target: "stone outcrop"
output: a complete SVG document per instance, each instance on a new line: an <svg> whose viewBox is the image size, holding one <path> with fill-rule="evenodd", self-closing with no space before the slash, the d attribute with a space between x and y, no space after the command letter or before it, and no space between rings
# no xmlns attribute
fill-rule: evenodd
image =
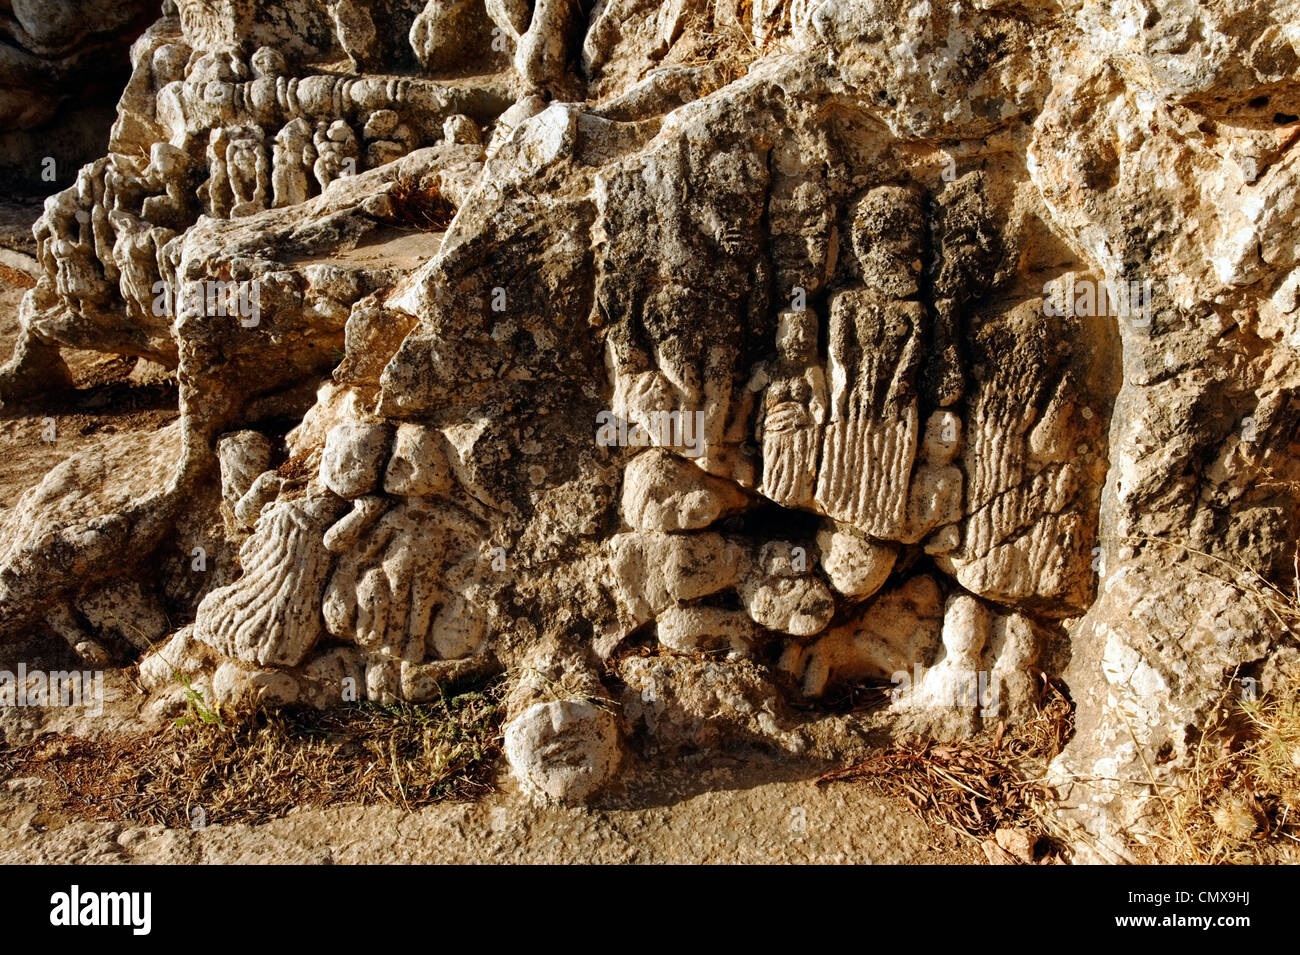
<svg viewBox="0 0 1300 955"><path fill-rule="evenodd" d="M167 439L185 450L107 473L65 465L15 510L0 575L7 626L59 612L178 545L164 532L181 501L205 501L224 556L166 647L204 671L222 699L420 701L453 679L505 669L512 684L505 753L526 789L540 798L587 800L616 778L622 751L644 733L664 747L759 739L797 753L827 698L861 680L894 686L888 703L855 725L956 735L1031 716L1045 678L1063 680L1076 703L1079 731L1052 768L1064 808L1093 851L1114 859L1151 793L1145 767L1175 775L1194 744L1194 726L1237 673L1262 676L1285 633L1222 568L1239 565L1284 585L1295 557L1300 295L1295 193L1300 157L1300 44L1281 2L1010 0L936 8L895 2L681 3L392 3L381 18L360 1L179 3L138 41L109 152L50 202L36 230L42 275L23 303L24 342L2 375L11 393L59 376L59 348L90 348L148 358L178 369L183 419ZM91 513L63 492L73 483L132 562L73 574L51 555L108 546L81 532L73 545L50 543Z"/></svg>

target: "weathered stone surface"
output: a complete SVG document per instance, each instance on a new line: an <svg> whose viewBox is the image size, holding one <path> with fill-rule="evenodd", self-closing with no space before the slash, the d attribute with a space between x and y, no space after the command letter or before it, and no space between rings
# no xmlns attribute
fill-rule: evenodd
<svg viewBox="0 0 1300 955"><path fill-rule="evenodd" d="M220 470L222 499L225 504L233 510L250 490L259 477L266 472L271 462L272 448L270 440L260 432L247 430L224 435L218 440L217 453Z"/></svg>
<svg viewBox="0 0 1300 955"><path fill-rule="evenodd" d="M413 500L385 511L379 498L374 506L339 538L340 521L327 536L328 547L338 555L320 606L328 632L368 650L417 663L429 658L448 659L471 655L479 649L485 634L485 609L477 606L470 595L480 557L479 543L482 527L471 517L453 506Z"/></svg>
<svg viewBox="0 0 1300 955"><path fill-rule="evenodd" d="M398 426L390 458L383 478L383 491L392 495L420 497L447 493L452 488L452 476L447 455L445 438L434 429L408 423Z"/></svg>
<svg viewBox="0 0 1300 955"><path fill-rule="evenodd" d="M690 463L666 451L652 449L634 458L625 471L621 510L624 519L633 529L647 531L674 531L706 528L726 513L741 510L746 502L746 496L734 485L712 478Z"/></svg>
<svg viewBox="0 0 1300 955"><path fill-rule="evenodd" d="M266 670L246 668L232 661L226 661L218 667L213 675L211 689L215 702L226 705L289 704L297 702L299 694L298 683L292 675L280 670Z"/></svg>
<svg viewBox="0 0 1300 955"><path fill-rule="evenodd" d="M328 433L321 457L320 479L322 484L341 497L352 499L378 489L387 460L392 434L391 429L381 425L345 423L336 426Z"/></svg>
<svg viewBox="0 0 1300 955"><path fill-rule="evenodd" d="M180 425L173 425L154 434L111 436L91 450L72 457L53 469L37 487L29 490L0 520L0 634L25 626L63 598L93 590L120 575L131 575L163 540L181 506L184 495L193 489L194 468L186 462Z"/></svg>
<svg viewBox="0 0 1300 955"><path fill-rule="evenodd" d="M833 683L871 678L888 681L896 672L911 673L914 664L933 659L938 645L943 616L940 591L931 577L915 576L896 588L883 592L858 619L834 628L807 647L791 642L781 660L781 668L800 680L803 692L810 696L819 696Z"/></svg>
<svg viewBox="0 0 1300 955"><path fill-rule="evenodd" d="M746 614L714 607L670 607L657 618L656 635L660 644L670 649L686 653L724 651L731 660L749 657L759 634Z"/></svg>
<svg viewBox="0 0 1300 955"><path fill-rule="evenodd" d="M610 541L610 565L613 587L620 599L639 620L648 620L680 601L689 601L714 594L735 585L744 571L747 561L740 547L715 533L695 534L621 534Z"/></svg>
<svg viewBox="0 0 1300 955"><path fill-rule="evenodd" d="M619 663L618 673L628 689L622 700L625 717L633 726L643 726L655 741L667 746L716 746L730 742L765 742L799 754L806 746L767 671L751 663L700 661L677 657L657 658L629 657Z"/></svg>
<svg viewBox="0 0 1300 955"><path fill-rule="evenodd" d="M192 625L181 628L164 643L157 646L141 659L138 670L141 684L148 690L162 697L183 698L186 680L190 681L190 689L201 692L210 690L211 679L217 665L217 653L206 644L194 638Z"/></svg>
<svg viewBox="0 0 1300 955"><path fill-rule="evenodd" d="M886 582L897 558L897 552L894 547L871 540L849 525L832 524L818 532L817 543L820 549L820 564L833 588L846 597L859 599L870 597Z"/></svg>

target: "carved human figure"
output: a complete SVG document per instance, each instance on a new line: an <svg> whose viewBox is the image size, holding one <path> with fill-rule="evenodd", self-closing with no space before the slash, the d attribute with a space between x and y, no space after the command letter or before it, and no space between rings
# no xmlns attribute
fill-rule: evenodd
<svg viewBox="0 0 1300 955"><path fill-rule="evenodd" d="M744 431L730 436L726 430L733 417L743 418L742 427L747 432L750 413L747 394L733 394L733 382L723 369L735 368L738 335L736 323L716 317L737 309L734 302L705 290L667 283L646 297L642 305L641 325L648 333L651 361L647 370L627 376L628 386L623 392L627 417L645 429L655 445L678 447L708 473L734 476L742 465L734 449L745 439ZM665 428L664 421L672 423L674 414L681 427ZM743 477L752 481L752 463ZM733 405L745 405L738 415ZM644 356L636 355L633 360L644 361Z"/></svg>
<svg viewBox="0 0 1300 955"><path fill-rule="evenodd" d="M62 237L71 235L71 230L76 227L76 214L79 208L73 192L66 190L45 199L44 213L34 226L33 233L37 243L37 258L45 275L53 275L56 270L56 244Z"/></svg>
<svg viewBox="0 0 1300 955"><path fill-rule="evenodd" d="M114 261L119 271L119 290L131 314L138 318L144 318L153 299L153 285L157 281L156 250L152 242L148 226L135 217L121 210L112 210L110 214L117 236L113 251Z"/></svg>
<svg viewBox="0 0 1300 955"><path fill-rule="evenodd" d="M942 634L943 656L923 675L920 685L914 689L912 704L919 707L943 708L954 707L972 710L980 704L981 689L988 695L987 684L981 687L981 655L989 635L990 615L986 607L973 597L965 594L950 596L945 608Z"/></svg>
<svg viewBox="0 0 1300 955"><path fill-rule="evenodd" d="M212 128L234 126L246 121L246 114L241 106L240 84L249 78L248 66L236 52L207 53L196 51L187 67L186 80L180 92L183 97L187 90L194 98L206 125Z"/></svg>
<svg viewBox="0 0 1300 955"><path fill-rule="evenodd" d="M275 48L264 46L255 51L250 60L250 67L254 77L273 79L287 75L288 69L284 56Z"/></svg>
<svg viewBox="0 0 1300 955"><path fill-rule="evenodd" d="M168 143L154 143L151 149L151 161L144 174L144 183L154 194L144 199L141 217L152 224L166 226L181 226L187 224L190 199L186 186L189 164L188 157L183 150Z"/></svg>
<svg viewBox="0 0 1300 955"><path fill-rule="evenodd" d="M78 309L84 304L98 304L107 300L110 294L109 282L117 280L115 274L106 280L95 254L95 237L91 225L91 215L82 203L88 199L93 200L93 190L86 180L88 168L79 173L76 189L65 191L47 199L43 218L34 230L38 243L38 254L47 275L52 275L57 294ZM41 221L49 224L43 227Z"/></svg>
<svg viewBox="0 0 1300 955"><path fill-rule="evenodd" d="M788 507L808 507L812 503L822 427L826 416L827 399L824 373L818 362L818 318L813 310L784 310L779 317L777 335L778 358L771 369L761 369L754 383L759 385L770 374L759 406L756 434L762 446L763 470L761 493L778 504Z"/></svg>
<svg viewBox="0 0 1300 955"><path fill-rule="evenodd" d="M258 127L242 127L232 131L227 153L227 172L234 201L231 213L232 217L247 216L266 209L268 205L269 170L263 131Z"/></svg>
<svg viewBox="0 0 1300 955"><path fill-rule="evenodd" d="M919 194L902 186L883 186L869 191L852 209L852 242L865 285L836 292L831 296L828 347L830 386L830 418L826 428L816 494L817 505L827 514L882 539L896 539L906 523L909 481L916 452L918 433L916 382L922 358L923 306L909 297L916 295L922 221Z"/></svg>
<svg viewBox="0 0 1300 955"><path fill-rule="evenodd" d="M990 677L990 699L985 703L987 715L1010 719L1030 716L1039 695L1039 685L1035 668L1040 650L1039 640L1029 619L1021 614L1017 613L998 618L994 624L989 648L995 660Z"/></svg>
<svg viewBox="0 0 1300 955"><path fill-rule="evenodd" d="M499 30L514 41L515 49L513 64L516 72L529 91L548 90L563 83L566 77L570 42L574 35L574 22L579 12L576 0L538 0L531 4L524 0L487 0L487 12Z"/></svg>
<svg viewBox="0 0 1300 955"><path fill-rule="evenodd" d="M79 213L76 217L79 239L100 262L107 282L114 283L118 278L112 255L114 231L108 217L109 209L122 208L129 190L133 195L139 190L126 188L126 178L117 168L115 157L110 156L83 168L77 173L76 190Z"/></svg>
<svg viewBox="0 0 1300 955"><path fill-rule="evenodd" d="M434 72L451 69L483 56L488 39L480 27L484 6L481 0L427 0L424 8L412 23L408 38L413 53L426 70Z"/></svg>
<svg viewBox="0 0 1300 955"><path fill-rule="evenodd" d="M309 174L316 159L316 152L312 137L312 129L305 119L298 117L286 124L276 135L273 146L272 183L274 206L278 208L295 205L304 201L311 195Z"/></svg>
<svg viewBox="0 0 1300 955"><path fill-rule="evenodd" d="M791 302L818 294L834 271L837 257L838 233L834 208L827 189L819 181L805 180L792 188L781 182L775 183L768 204L769 245L778 296Z"/></svg>
<svg viewBox="0 0 1300 955"><path fill-rule="evenodd" d="M313 138L318 157L314 164L313 171L322 190L328 187L334 180L357 172L358 146L356 136L346 122L337 120L327 127L323 123L319 124Z"/></svg>
<svg viewBox="0 0 1300 955"><path fill-rule="evenodd" d="M366 163L368 168L376 168L402 157L412 150L415 139L413 131L407 124L400 122L400 117L395 111L385 109L372 112L366 122L363 133L366 143Z"/></svg>
<svg viewBox="0 0 1300 955"><path fill-rule="evenodd" d="M454 505L434 499L407 498L389 507L386 498L362 498L355 507L365 512L354 521L344 518L326 537L326 546L338 555L321 604L325 627L336 637L355 642L372 652L413 663L466 655L476 650L483 634L482 624L467 598L482 567L477 545L483 530L472 517ZM367 507L372 500L380 506Z"/></svg>
<svg viewBox="0 0 1300 955"><path fill-rule="evenodd" d="M151 63L153 84L155 91L160 91L169 84L183 79L192 52L186 45L169 43L161 45L154 51Z"/></svg>
<svg viewBox="0 0 1300 955"><path fill-rule="evenodd" d="M61 237L53 241L56 264L56 288L61 297L79 309L101 304L109 298L109 287L102 277L89 243Z"/></svg>
<svg viewBox="0 0 1300 955"><path fill-rule="evenodd" d="M241 79L241 72L246 72L246 68L232 52L212 52L196 49L191 56L186 70L185 79L192 84L234 83Z"/></svg>
<svg viewBox="0 0 1300 955"><path fill-rule="evenodd" d="M230 141L229 133L223 128L217 127L210 132L207 153L209 179L199 188L199 195L208 214L214 218L229 218L234 201L227 163L227 152Z"/></svg>

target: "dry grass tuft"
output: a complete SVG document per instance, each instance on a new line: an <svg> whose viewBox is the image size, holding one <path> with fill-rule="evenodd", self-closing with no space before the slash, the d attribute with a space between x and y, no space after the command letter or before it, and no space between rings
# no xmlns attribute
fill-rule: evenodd
<svg viewBox="0 0 1300 955"><path fill-rule="evenodd" d="M440 191L435 178L424 184L418 176L405 176L395 182L388 193L391 212L389 220L395 224L428 232L445 232L456 214L457 209Z"/></svg>
<svg viewBox="0 0 1300 955"><path fill-rule="evenodd" d="M1168 864L1274 864L1300 861L1300 698L1221 701L1205 727L1176 790L1161 796L1153 842L1144 852L1149 861Z"/></svg>
<svg viewBox="0 0 1300 955"><path fill-rule="evenodd" d="M903 799L920 817L943 825L982 844L1001 830L1022 832L1038 861L1058 853L1062 848L1047 816L1053 793L1041 780L1049 762L1060 752L1073 731L1073 705L1055 684L1046 681L1035 718L1012 728L1001 722L995 731L985 732L965 742L940 745L928 740L905 743L860 764L821 776L818 785L841 781L866 780L882 794Z"/></svg>
<svg viewBox="0 0 1300 955"><path fill-rule="evenodd" d="M497 680L426 705L361 703L324 712L302 709L221 713L221 725L196 721L146 734L93 739L51 735L0 753L0 776L42 778L48 784L39 788L41 809L59 816L188 827L193 809L202 809L206 822L259 824L284 815L289 809L388 803L408 809L437 801L475 798L490 790L491 765L499 753L503 682Z"/></svg>
<svg viewBox="0 0 1300 955"><path fill-rule="evenodd" d="M1158 782L1148 766L1155 806L1149 844L1131 846L1135 857L1147 861L1170 864L1270 864L1300 862L1300 710L1300 696L1238 698L1241 682L1235 673L1201 729L1201 733L1174 784ZM1192 547L1182 542L1146 537L1128 537L1124 543L1157 545L1189 556L1193 571L1237 589L1276 624L1279 639L1300 639L1300 552L1296 557L1295 591L1290 594L1260 571Z"/></svg>
<svg viewBox="0 0 1300 955"><path fill-rule="evenodd" d="M744 76L752 63L773 49L776 44L774 39L758 44L748 28L753 16L751 0L746 0L737 6L735 22L717 22L711 12L698 12L690 16L682 31L682 35L692 37L693 45L687 57L681 61L681 65L689 66L720 65L731 82Z"/></svg>

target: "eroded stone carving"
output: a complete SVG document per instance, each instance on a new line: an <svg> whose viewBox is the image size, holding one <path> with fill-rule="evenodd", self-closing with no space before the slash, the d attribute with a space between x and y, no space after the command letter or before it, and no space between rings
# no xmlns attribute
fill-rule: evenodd
<svg viewBox="0 0 1300 955"><path fill-rule="evenodd" d="M828 400L824 374L817 361L818 319L814 312L789 310L780 315L777 333L778 360L763 388L757 425L763 451L763 476L760 492L773 501L786 507L808 507L812 504Z"/></svg>
<svg viewBox="0 0 1300 955"><path fill-rule="evenodd" d="M336 179L344 175L355 173L359 153L356 136L346 122L337 120L326 128L322 123L314 134L314 141L317 158L312 169L322 190L326 188Z"/></svg>
<svg viewBox="0 0 1300 955"><path fill-rule="evenodd" d="M302 661L323 632L320 621L321 596L330 561L322 539L325 531L338 507L326 497L276 503L259 519L257 529L239 552L244 575L235 583L211 592L198 607L195 623L195 636L226 656L260 665L295 666Z"/></svg>
<svg viewBox="0 0 1300 955"><path fill-rule="evenodd" d="M309 174L314 168L316 156L311 127L303 117L297 117L289 122L276 134L273 149L272 182L274 205L278 208L304 202L311 195Z"/></svg>
<svg viewBox="0 0 1300 955"><path fill-rule="evenodd" d="M529 791L546 798L589 799L614 779L630 720L673 745L742 738L799 750L798 723L851 683L910 677L878 715L888 726L952 735L1031 715L1044 679L1067 679L1084 729L1053 769L1064 786L1115 777L1115 793L1068 796L1070 812L1106 838L1139 816L1125 773L1163 745L1180 760L1225 668L1268 658L1278 641L1228 588L1198 582L1182 545L1286 576L1299 530L1287 493L1296 479L1298 256L1294 240L1297 83L1285 36L1261 20L1228 32L1216 6L1198 35L1183 17L1162 18L1157 43L1124 11L1130 33L1085 28L1100 7L1083 0L1077 20L1041 5L997 4L953 11L885 4L657 4L432 0L390 23L354 0L293 4L278 21L255 4L185 2L141 38L109 152L48 203L36 230L40 278L23 303L21 345L0 378L4 400L70 381L59 347L137 354L178 368L182 417L153 473L121 483L86 459L62 467L4 518L15 540L0 556L0 609L23 621L43 620L89 655L100 580L79 581L89 558L125 546L140 560L162 548L178 499L189 499L240 553L164 647L198 668L219 698L337 704L349 679L369 700L427 700L448 680L504 668L511 686L506 755ZM255 284L257 321L188 304L162 316L152 308L157 282ZM754 40L746 74L701 51L698 17ZM1073 297L1078 285L1136 281L1143 294L1120 310ZM1137 706L1145 729L1112 749L1122 715ZM1226 646L1209 637L1223 619L1242 633Z"/></svg>
<svg viewBox="0 0 1300 955"><path fill-rule="evenodd" d="M349 61L352 73L360 73L374 65L377 49L377 34L370 11L356 0L328 0L328 11L333 24L338 42Z"/></svg>
<svg viewBox="0 0 1300 955"><path fill-rule="evenodd" d="M831 297L828 347L830 406L816 491L817 504L827 514L886 540L898 537L906 522L909 480L918 440L915 376L920 366L923 307L908 298L915 294L920 262L918 245L922 225L917 194L901 187L881 186L864 196L853 208L853 245L866 287L839 290Z"/></svg>

